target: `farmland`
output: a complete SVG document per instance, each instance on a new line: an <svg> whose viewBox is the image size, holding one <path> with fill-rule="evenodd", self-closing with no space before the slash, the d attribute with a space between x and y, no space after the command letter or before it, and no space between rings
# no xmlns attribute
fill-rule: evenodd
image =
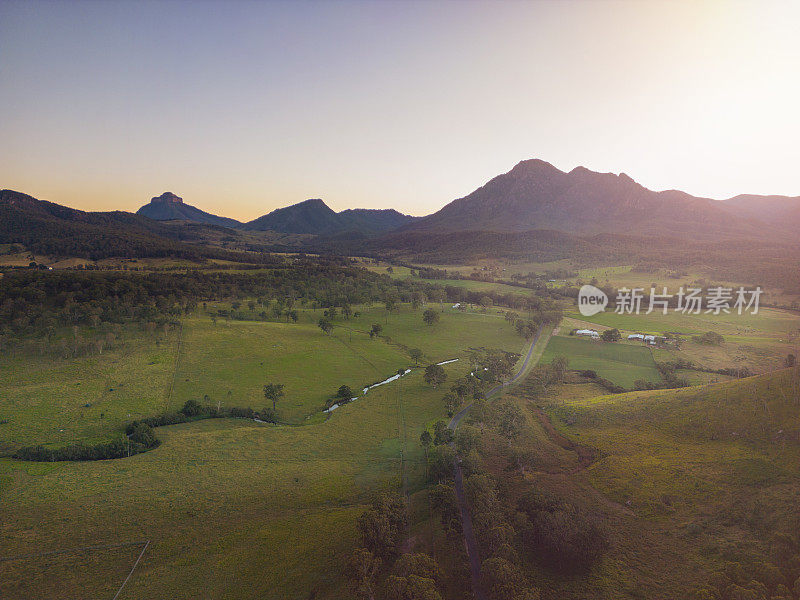
<svg viewBox="0 0 800 600"><path fill-rule="evenodd" d="M423 427L443 414L442 393L423 382L420 369L396 382L375 389L356 401L304 426L266 425L243 420L217 419L158 428L161 447L130 458L95 462L27 463L0 458L3 520L1 535L4 556L22 556L47 551L150 540L151 545L122 597L153 598L197 596L287 598L315 593L317 598L340 598L343 584L341 559L356 543L355 520L372 494L381 489L397 489L403 473L411 492L423 485L423 454L417 440ZM260 387L272 377L286 383L286 396L277 408L290 422L303 423L308 414L315 414L343 382L356 388L377 381L412 363L406 348L420 347L427 362L466 357L469 348L496 347L519 352L524 342L498 314L446 311L435 326L422 325L421 314L404 306L388 315L383 308L360 307L360 317L338 323L329 336L316 327L314 310L302 315L297 324L213 320L202 314L184 319L181 352L177 355L178 330L154 340L70 365L40 361L39 372L8 387L11 400L4 400L3 410L18 407L9 420L16 443L101 437L130 415L148 414L207 394L212 402L263 403ZM57 598L62 591L51 579L70 571L66 585L99 592L119 588L140 547L121 547L86 553L26 558L4 562L0 596ZM63 406L77 426L58 439L63 422L49 423L40 414L59 414ZM32 396L46 397L51 404L31 410L22 410ZM371 322L383 323L385 337L371 339L366 330ZM40 393L56 373L63 391L59 394ZM105 418L82 405L99 394ZM451 378L469 367L463 360L444 366ZM126 392L122 398L104 395L106 385ZM91 385L82 382L90 362L95 370ZM76 386L82 389L80 397L69 394ZM168 393L176 364L174 389Z"/></svg>
<svg viewBox="0 0 800 600"><path fill-rule="evenodd" d="M617 343L607 343L574 337L552 336L541 361L547 363L560 356L568 357L570 369L595 371L598 375L630 390L638 378L653 382L659 382L661 378L649 349L641 345L632 345Z"/></svg>

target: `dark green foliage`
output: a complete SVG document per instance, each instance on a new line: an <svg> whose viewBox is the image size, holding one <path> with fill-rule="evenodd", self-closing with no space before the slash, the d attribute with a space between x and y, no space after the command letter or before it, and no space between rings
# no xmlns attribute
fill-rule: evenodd
<svg viewBox="0 0 800 600"><path fill-rule="evenodd" d="M481 567L481 582L489 597L495 600L537 600L541 597L539 591L528 582L524 575L516 565L503 558L497 556L485 560Z"/></svg>
<svg viewBox="0 0 800 600"><path fill-rule="evenodd" d="M423 320L425 324L430 326L433 325L439 321L440 317L439 313L432 309L426 309L423 314Z"/></svg>
<svg viewBox="0 0 800 600"><path fill-rule="evenodd" d="M430 385L436 387L444 382L447 377L446 373L441 365L435 364L431 364L426 367L423 377L424 381Z"/></svg>
<svg viewBox="0 0 800 600"><path fill-rule="evenodd" d="M385 559L393 559L397 554L406 526L407 515L405 502L399 495L386 493L373 500L372 506L359 517L358 526L364 547L378 557Z"/></svg>
<svg viewBox="0 0 800 600"><path fill-rule="evenodd" d="M449 445L445 444L436 447L430 452L429 463L429 476L432 481L441 481L449 479L453 477L455 451Z"/></svg>
<svg viewBox="0 0 800 600"><path fill-rule="evenodd" d="M201 405L195 399L187 400L181 410L181 413L188 417L194 417L200 415L202 411Z"/></svg>
<svg viewBox="0 0 800 600"><path fill-rule="evenodd" d="M91 445L79 443L52 449L41 445L20 448L12 455L15 459L41 462L60 461L85 461L123 458L158 447L160 442L155 435L154 428L210 418L232 418L257 419L271 423L277 422L277 415L272 409L266 408L260 413L250 408L231 407L221 409L211 406L203 406L194 400L188 400L180 412L167 413L130 422L125 426L125 436L115 440Z"/></svg>
<svg viewBox="0 0 800 600"><path fill-rule="evenodd" d="M434 425L434 445L437 446L450 443L453 439L453 432L447 425L446 421L439 420Z"/></svg>
<svg viewBox="0 0 800 600"><path fill-rule="evenodd" d="M601 335L602 340L608 342L618 342L621 338L621 334L619 330L615 328L603 331Z"/></svg>
<svg viewBox="0 0 800 600"><path fill-rule="evenodd" d="M554 569L568 572L585 571L604 553L608 546L607 538L596 521L583 510L559 498L534 492L530 492L519 500L518 507L526 516L528 521L522 534L526 550L536 557L539 561Z"/></svg>

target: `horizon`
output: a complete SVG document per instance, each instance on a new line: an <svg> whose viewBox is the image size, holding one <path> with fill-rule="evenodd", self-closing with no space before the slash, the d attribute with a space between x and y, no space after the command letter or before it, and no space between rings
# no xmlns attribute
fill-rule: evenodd
<svg viewBox="0 0 800 600"><path fill-rule="evenodd" d="M469 195L496 177L507 174L522 163L536 161L545 163L566 174L578 169L587 169L594 174L603 175L626 176L636 184L644 187L652 192L658 193L672 191L687 192L676 188L666 188L662 190L654 190L645 186L634 177L624 171L616 172L609 172L595 171L579 164L571 169L562 169L541 158L527 158L519 161L512 167L505 171L494 176L464 196L450 200L443 206L422 214L411 214L392 206L346 206L339 208L332 207L323 197L307 198L272 208L266 212L256 215L251 218L241 219L233 217L224 212L214 213L188 199L173 190L165 190L153 196L135 208L122 208L91 210L86 212L105 212L122 211L134 214L140 209L166 194L171 194L179 198L183 204L188 205L219 217L232 218L242 223L246 223L267 215L276 210L286 208L316 200L320 201L337 213L350 210L394 210L399 213L417 218L425 217L433 214L451 202ZM788 196L780 194L749 193L745 192L724 198L714 198L698 196L693 196L699 199L706 199L721 203L739 196L773 197L800 198L800 196ZM8 188L0 188L28 195L38 200L48 201L57 204L63 204L50 198L38 197L23 190L15 190ZM80 210L87 210L78 207L65 205Z"/></svg>
<svg viewBox="0 0 800 600"><path fill-rule="evenodd" d="M580 165L597 172L626 173L651 191L677 190L716 201L742 194L800 196L791 144L800 134L794 107L800 103L800 58L791 40L800 7L787 1L753 5L718 2L488 3L228 3L134 2L60 4L10 1L0 4L0 104L2 114L15 116L0 125L6 143L0 153L0 185L43 199L88 211L135 210L166 189L204 211L246 221L310 198L321 198L336 212L350 208L390 208L416 216L427 215L474 190L527 157L538 157L567 172Z"/></svg>

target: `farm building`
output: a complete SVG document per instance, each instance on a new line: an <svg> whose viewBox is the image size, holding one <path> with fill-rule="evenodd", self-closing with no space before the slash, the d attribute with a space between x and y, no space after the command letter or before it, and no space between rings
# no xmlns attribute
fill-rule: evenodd
<svg viewBox="0 0 800 600"><path fill-rule="evenodd" d="M644 334L636 333L637 334L632 334L627 336L628 341L629 340L638 340L643 341L645 337Z"/></svg>
<svg viewBox="0 0 800 600"><path fill-rule="evenodd" d="M599 339L600 335L597 331L588 329L580 329L575 331L575 335L584 336L589 337L595 339Z"/></svg>

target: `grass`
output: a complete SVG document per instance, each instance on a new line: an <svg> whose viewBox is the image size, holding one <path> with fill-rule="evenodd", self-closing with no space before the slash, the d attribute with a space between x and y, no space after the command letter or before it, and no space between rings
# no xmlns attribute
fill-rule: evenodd
<svg viewBox="0 0 800 600"><path fill-rule="evenodd" d="M125 422L133 418L156 414L163 411L174 369L178 332L150 337L137 332L129 332L104 354L74 359L54 359L32 351L10 352L0 358L0 418L9 422L0 426L0 445L25 445L48 442L57 444L104 439L112 432L120 430Z"/></svg>
<svg viewBox="0 0 800 600"><path fill-rule="evenodd" d="M566 356L569 360L569 368L581 370L594 370L602 377L631 390L635 380L642 379L657 383L661 378L649 349L643 346L618 343L608 343L575 337L553 336L550 340L542 358L542 363L548 363L558 356Z"/></svg>
<svg viewBox="0 0 800 600"><path fill-rule="evenodd" d="M519 441L529 468L524 475L511 475L501 452L487 459L507 488L521 491L531 488L560 495L585 508L603 522L611 543L607 554L587 572L563 577L527 561L527 573L543 591L543 598L575 599L614 598L692 598L693 590L708 584L714 574L732 562L739 562L756 578L755 564L772 563L782 568L790 586L797 576L790 564L782 564L772 553L774 535L787 532L792 517L797 515L796 497L800 490L800 370L784 370L757 377L694 388L606 395L593 384L566 384L550 389L545 397L529 398L523 385L513 396L526 413L527 425ZM544 406L559 432L578 443L597 448L597 460L586 469L576 468L575 456L555 443L532 416L536 405Z"/></svg>
<svg viewBox="0 0 800 600"><path fill-rule="evenodd" d="M161 447L127 459L80 463L26 463L0 457L0 544L2 557L146 539L152 543L120 598L208 597L281 599L314 597L320 600L344 597L343 559L357 542L356 520L372 494L381 489L399 489L402 473L412 495L423 488L424 462L418 438L425 424L444 416L443 391L426 385L419 368L397 382L374 389L364 397L331 413L328 419L305 426L272 426L241 420L210 420L159 428ZM446 312L434 327L422 326L421 315L404 307L384 324L389 341L367 337L366 326L379 319L383 309L364 309L362 317L351 321L352 337L342 321L329 338L316 327L313 314L304 315L298 325L251 322L212 323L204 315L187 319L172 404L233 385L233 398L242 401L259 392L262 358L268 376L287 381L286 412L296 400L298 415L317 406L322 394L347 381L359 386L392 374L396 363L409 364L405 346L420 347L429 361L465 356L468 348L482 346L519 351L524 342L501 317L492 314ZM92 565L85 570L66 554L14 564L11 577L0 578L0 594L3 598L78 596L91 589L103 596L120 585L136 557L98 553L83 558ZM165 402L164 386L170 380L168 370L160 382L151 382L157 402ZM461 361L444 366L450 379L465 372L469 365ZM61 588L53 585L51 575L77 569ZM66 398L50 399L54 413ZM48 432L31 425L31 438ZM165 361L175 346L163 344ZM81 378L77 369L66 373L75 380Z"/></svg>

